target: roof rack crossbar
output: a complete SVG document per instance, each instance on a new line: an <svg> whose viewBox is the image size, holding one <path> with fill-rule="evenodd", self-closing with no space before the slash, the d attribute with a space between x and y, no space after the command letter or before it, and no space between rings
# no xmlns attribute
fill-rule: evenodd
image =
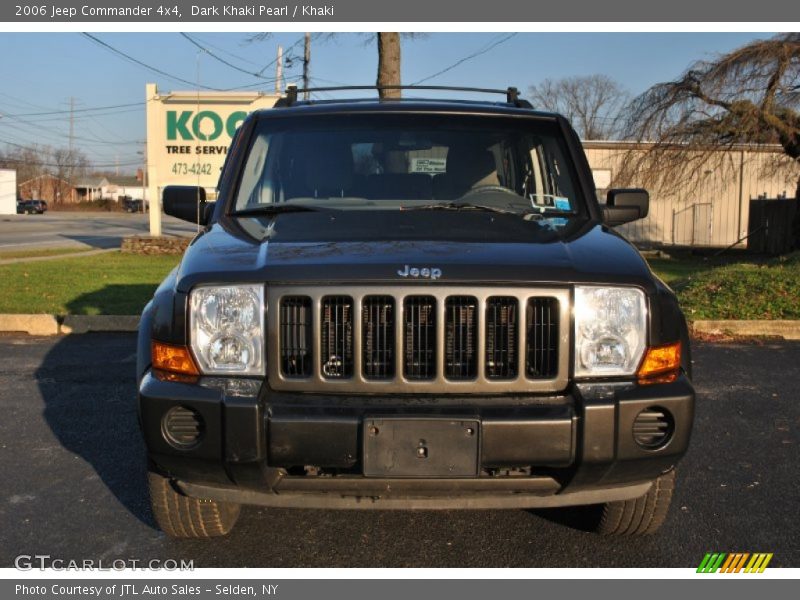
<svg viewBox="0 0 800 600"><path fill-rule="evenodd" d="M288 85L286 91L286 105L290 106L297 102L298 95L302 93L342 91L357 90L405 90L450 91L471 92L491 94L505 94L507 103L529 108L530 104L520 98L519 90L515 87L509 87L505 89L484 88L453 86L421 85L385 85L381 86L373 85L343 86L336 86L309 88L299 88L295 85Z"/></svg>

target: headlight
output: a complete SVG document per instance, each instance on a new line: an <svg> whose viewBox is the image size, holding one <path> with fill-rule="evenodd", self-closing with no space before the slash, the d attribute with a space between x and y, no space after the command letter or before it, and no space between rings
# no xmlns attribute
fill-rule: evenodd
<svg viewBox="0 0 800 600"><path fill-rule="evenodd" d="M233 286L204 286L193 289L190 295L190 324L191 346L203 374L226 374L263 375L265 370L263 354L264 340L264 296L263 285L237 285Z"/></svg>
<svg viewBox="0 0 800 600"><path fill-rule="evenodd" d="M646 321L647 315L645 297L641 290L630 288L575 286L575 361L574 368L576 376L624 376L634 374L641 360L646 344Z"/></svg>

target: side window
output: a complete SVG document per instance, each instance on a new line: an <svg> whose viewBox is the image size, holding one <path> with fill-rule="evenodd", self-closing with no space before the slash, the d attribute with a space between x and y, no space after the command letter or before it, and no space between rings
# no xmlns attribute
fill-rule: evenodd
<svg viewBox="0 0 800 600"><path fill-rule="evenodd" d="M527 194L534 206L554 208L558 210L573 210L572 200L574 192L568 171L563 166L562 152L554 140L544 141L536 138L531 145L530 152L530 162L531 172L528 177Z"/></svg>
<svg viewBox="0 0 800 600"><path fill-rule="evenodd" d="M269 142L267 136L261 135L256 139L251 148L243 172L239 189L237 205L239 209L249 206L273 202L271 194L265 194L262 188L262 180L267 174L265 167L269 149Z"/></svg>
<svg viewBox="0 0 800 600"><path fill-rule="evenodd" d="M532 145L529 156L531 173L529 175L528 195L534 204L543 204L544 196L546 192L544 177L543 160L543 154L541 145Z"/></svg>

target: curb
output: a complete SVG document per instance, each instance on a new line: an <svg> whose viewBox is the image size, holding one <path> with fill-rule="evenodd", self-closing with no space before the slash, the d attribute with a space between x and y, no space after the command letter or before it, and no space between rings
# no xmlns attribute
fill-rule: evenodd
<svg viewBox="0 0 800 600"><path fill-rule="evenodd" d="M60 326L57 319L54 315L40 314L35 315L5 314L0 314L0 332L26 333L30 335L58 335Z"/></svg>
<svg viewBox="0 0 800 600"><path fill-rule="evenodd" d="M60 324L60 334L79 334L93 332L137 332L140 316L116 315L98 315L94 316L82 315L65 315Z"/></svg>
<svg viewBox="0 0 800 600"><path fill-rule="evenodd" d="M67 315L63 316L42 314L33 315L17 314L0 314L0 332L11 333L25 333L31 335L45 336L52 335L77 334L93 332L134 332L138 331L139 316L131 315Z"/></svg>
<svg viewBox="0 0 800 600"><path fill-rule="evenodd" d="M778 337L788 340L800 340L800 320L697 320L690 323L690 328L693 334L730 335L744 337Z"/></svg>

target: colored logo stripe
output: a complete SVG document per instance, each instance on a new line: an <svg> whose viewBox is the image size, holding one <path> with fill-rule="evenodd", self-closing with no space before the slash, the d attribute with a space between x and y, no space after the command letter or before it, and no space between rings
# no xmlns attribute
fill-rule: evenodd
<svg viewBox="0 0 800 600"><path fill-rule="evenodd" d="M740 573L743 569L745 573L763 573L773 556L773 553L733 553L729 554L725 553L710 553L706 553L696 572L701 573L712 573L716 572L725 573Z"/></svg>

